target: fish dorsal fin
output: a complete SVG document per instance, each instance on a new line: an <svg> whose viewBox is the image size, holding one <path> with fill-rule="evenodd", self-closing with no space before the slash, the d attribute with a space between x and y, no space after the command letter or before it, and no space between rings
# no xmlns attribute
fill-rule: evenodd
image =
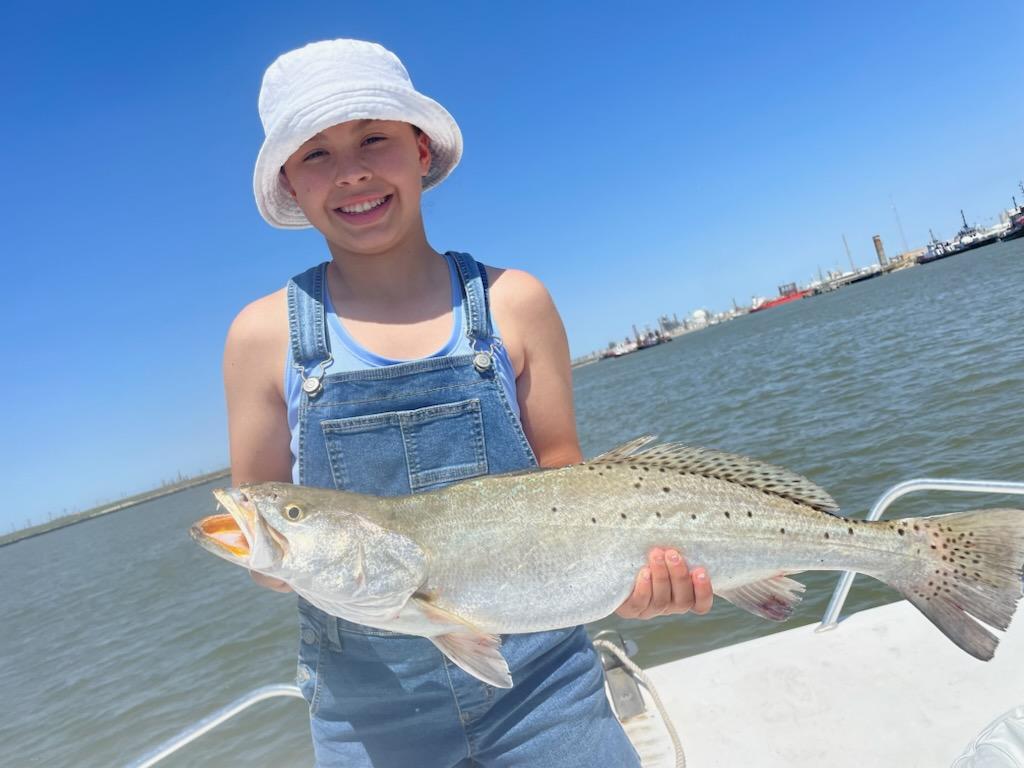
<svg viewBox="0 0 1024 768"><path fill-rule="evenodd" d="M641 448L656 439L656 435L644 435L616 447L591 459L589 463L604 462L611 462L625 458L633 454Z"/></svg>
<svg viewBox="0 0 1024 768"><path fill-rule="evenodd" d="M654 438L650 436L644 436L598 456L588 463L632 463L728 481L776 495L828 513L836 513L840 507L829 494L806 478L789 470L746 457L708 449L691 447L675 443L664 443L645 448Z"/></svg>

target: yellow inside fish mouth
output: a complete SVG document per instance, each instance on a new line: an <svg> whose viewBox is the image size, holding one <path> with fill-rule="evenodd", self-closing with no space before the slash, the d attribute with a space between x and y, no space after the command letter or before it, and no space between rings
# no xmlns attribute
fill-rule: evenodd
<svg viewBox="0 0 1024 768"><path fill-rule="evenodd" d="M227 551L239 557L248 557L250 553L249 542L232 515L225 513L206 517L196 523L195 527L209 540L217 544Z"/></svg>

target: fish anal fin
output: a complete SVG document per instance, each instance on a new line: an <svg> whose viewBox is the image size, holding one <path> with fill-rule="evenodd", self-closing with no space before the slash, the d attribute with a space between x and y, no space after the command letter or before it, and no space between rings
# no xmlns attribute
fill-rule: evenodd
<svg viewBox="0 0 1024 768"><path fill-rule="evenodd" d="M717 594L738 607L763 618L774 621L784 621L791 616L796 606L802 599L801 593L805 591L805 585L795 580L782 575L750 583L724 591L716 591Z"/></svg>
<svg viewBox="0 0 1024 768"><path fill-rule="evenodd" d="M430 623L452 628L450 632L428 637L442 653L465 672L490 685L499 688L512 688L512 679L507 662L500 651L501 641L499 636L484 632L462 617L437 606L422 596L413 596L411 600Z"/></svg>

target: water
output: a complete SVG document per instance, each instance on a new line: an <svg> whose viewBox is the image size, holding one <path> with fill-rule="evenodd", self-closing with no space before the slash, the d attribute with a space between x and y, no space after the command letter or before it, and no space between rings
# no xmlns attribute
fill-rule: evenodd
<svg viewBox="0 0 1024 768"><path fill-rule="evenodd" d="M891 275L685 336L666 345L575 371L578 418L585 455L592 455L642 433L755 456L802 472L830 491L848 514L862 515L884 488L918 475L1024 481L1024 331L1024 241L1014 241ZM201 551L187 536L188 525L214 508L208 486L202 486L0 549L0 692L0 765L105 766L125 763L212 710L259 685L292 680L297 639L292 598L256 588L240 570ZM834 574L802 575L809 589L793 620L782 626L763 621L718 601L710 615L635 622L605 620L639 640L642 664L656 663L820 619L835 582ZM291 698L263 704L186 748L165 765L272 766L311 765L304 706ZM892 514L956 511L979 505L980 499L934 494L898 502ZM860 577L847 603L848 612L895 599L895 592ZM985 504L1012 503L992 496Z"/></svg>

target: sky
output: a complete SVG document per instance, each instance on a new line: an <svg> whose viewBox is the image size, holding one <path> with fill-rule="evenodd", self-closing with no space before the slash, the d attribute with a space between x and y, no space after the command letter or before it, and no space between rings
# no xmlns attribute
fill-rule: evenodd
<svg viewBox="0 0 1024 768"><path fill-rule="evenodd" d="M488 264L525 269L544 281L560 309L575 357L667 315L726 309L789 281L808 282L821 269L848 268L843 234L858 266L874 261L872 235L879 234L890 254L926 244L930 232L947 239L959 229L961 208L971 223L993 225L1024 177L1023 4L1018 2L803 3L585 2L202 2L98 3L6 4L0 29L6 183L1 186L0 271L7 287L0 331L4 420L0 458L8 470L0 533L142 491L174 478L228 465L220 362L226 330L238 310L328 255L316 231L281 231L263 223L253 201L250 175L263 136L256 101L263 70L281 53L321 38L352 37L378 41L401 56L417 88L442 103L460 124L465 144L461 165L422 201L428 239L437 250L465 250Z"/></svg>

